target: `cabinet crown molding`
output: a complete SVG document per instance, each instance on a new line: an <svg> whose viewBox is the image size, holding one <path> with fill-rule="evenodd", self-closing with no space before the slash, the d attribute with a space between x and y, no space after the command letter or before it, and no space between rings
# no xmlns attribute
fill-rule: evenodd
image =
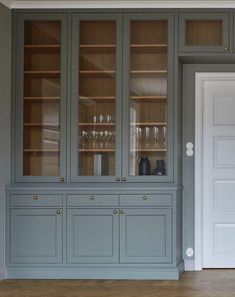
<svg viewBox="0 0 235 297"><path fill-rule="evenodd" d="M49 8L53 9L58 8L64 9L89 8L139 8L235 8L235 0L227 0L223 1L219 0L179 0L181 1L173 0L145 0L147 1L139 0L101 0L67 0L49 0L51 1L43 0L0 0L0 4L1 3L8 7L12 9L18 9L22 8L27 9L40 9Z"/></svg>

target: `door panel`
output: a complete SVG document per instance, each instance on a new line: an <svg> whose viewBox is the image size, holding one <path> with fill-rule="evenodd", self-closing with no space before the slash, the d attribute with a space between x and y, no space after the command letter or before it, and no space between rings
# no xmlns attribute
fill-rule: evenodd
<svg viewBox="0 0 235 297"><path fill-rule="evenodd" d="M120 261L123 263L170 263L172 259L171 256L171 242L172 238L171 221L171 209L125 209L123 214L120 214Z"/></svg>
<svg viewBox="0 0 235 297"><path fill-rule="evenodd" d="M235 240L234 242L235 226L234 211L235 201L234 197L235 167L235 124L231 118L230 106L235 106L235 74L217 73L215 78L205 82L203 90L203 185L203 267L212 268L224 268L235 267Z"/></svg>
<svg viewBox="0 0 235 297"><path fill-rule="evenodd" d="M124 68L123 72L124 82L124 108L123 113L124 117L123 126L123 171L124 181L133 182L157 182L172 181L173 172L172 151L173 136L172 117L172 97L173 91L172 70L172 57L173 41L171 33L173 30L173 20L171 14L129 14L125 14L124 51Z"/></svg>
<svg viewBox="0 0 235 297"><path fill-rule="evenodd" d="M108 182L116 180L116 177L120 177L121 170L120 166L121 144L121 64L122 63L121 14L114 14L86 14L74 16L73 23L73 38L74 42L72 59L73 69L73 82L72 125L72 181L103 181Z"/></svg>
<svg viewBox="0 0 235 297"><path fill-rule="evenodd" d="M118 212L112 209L69 209L67 212L67 263L118 263L118 249L119 251L118 242Z"/></svg>
<svg viewBox="0 0 235 297"><path fill-rule="evenodd" d="M62 263L62 217L61 210L51 209L11 209L11 234L10 238L11 242L10 261L12 263L31 264L35 263L39 264L56 263Z"/></svg>

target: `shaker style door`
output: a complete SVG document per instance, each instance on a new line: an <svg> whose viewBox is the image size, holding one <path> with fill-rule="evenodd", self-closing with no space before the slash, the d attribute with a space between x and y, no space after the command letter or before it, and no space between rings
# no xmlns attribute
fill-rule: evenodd
<svg viewBox="0 0 235 297"><path fill-rule="evenodd" d="M16 181L23 181L62 182L66 180L65 172L66 168L66 137L65 133L66 123L65 117L66 105L66 92L67 44L66 40L67 28L67 17L64 15L51 15L43 13L44 14L22 14L18 16L17 23L18 34L16 59L17 63L16 88L16 177Z"/></svg>
<svg viewBox="0 0 235 297"><path fill-rule="evenodd" d="M71 154L71 177L72 181L85 182L119 182L121 169L121 107L122 87L121 83L122 55L122 15L111 13L109 14L84 14L74 15L73 21L72 70L72 92L71 141L72 145Z"/></svg>
<svg viewBox="0 0 235 297"><path fill-rule="evenodd" d="M173 14L167 14L147 13L145 14L126 14L124 24L125 28L124 33L124 61L123 68L124 98L123 119L123 157L124 181L133 182L171 182L173 174L173 68Z"/></svg>
<svg viewBox="0 0 235 297"><path fill-rule="evenodd" d="M204 52L213 53L211 52L230 53L230 46L229 42L230 34L230 28L229 13L223 12L214 13L198 12L186 12L180 13L179 24L179 52Z"/></svg>

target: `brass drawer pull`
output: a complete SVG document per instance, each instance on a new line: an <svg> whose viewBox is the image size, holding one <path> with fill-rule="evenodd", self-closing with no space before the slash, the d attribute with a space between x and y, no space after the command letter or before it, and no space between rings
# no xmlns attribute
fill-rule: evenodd
<svg viewBox="0 0 235 297"><path fill-rule="evenodd" d="M124 178L123 176L122 181L124 181L125 183L126 179L125 176Z"/></svg>
<svg viewBox="0 0 235 297"><path fill-rule="evenodd" d="M143 200L147 200L149 198L147 196L143 196Z"/></svg>
<svg viewBox="0 0 235 297"><path fill-rule="evenodd" d="M117 210L113 210L113 214L117 214L118 213Z"/></svg>
<svg viewBox="0 0 235 297"><path fill-rule="evenodd" d="M116 179L117 182L120 182L120 178L118 176Z"/></svg>
<svg viewBox="0 0 235 297"><path fill-rule="evenodd" d="M224 47L224 51L228 51L228 47Z"/></svg>
<svg viewBox="0 0 235 297"><path fill-rule="evenodd" d="M90 196L90 200L94 200L96 198L94 196Z"/></svg>
<svg viewBox="0 0 235 297"><path fill-rule="evenodd" d="M120 214L124 214L124 211L122 210L119 211Z"/></svg>
<svg viewBox="0 0 235 297"><path fill-rule="evenodd" d="M60 177L58 180L58 181L63 182L64 182L65 178L64 180L64 177Z"/></svg>
<svg viewBox="0 0 235 297"><path fill-rule="evenodd" d="M57 214L61 214L61 211L59 210L56 211Z"/></svg>
<svg viewBox="0 0 235 297"><path fill-rule="evenodd" d="M34 200L38 200L38 196L36 195L34 195L33 198Z"/></svg>

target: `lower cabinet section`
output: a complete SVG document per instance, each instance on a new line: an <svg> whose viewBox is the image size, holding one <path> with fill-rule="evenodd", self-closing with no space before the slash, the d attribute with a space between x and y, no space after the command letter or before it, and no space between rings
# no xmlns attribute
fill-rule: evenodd
<svg viewBox="0 0 235 297"><path fill-rule="evenodd" d="M120 262L125 263L172 263L172 256L171 244L172 240L171 227L171 209L125 209L120 217Z"/></svg>
<svg viewBox="0 0 235 297"><path fill-rule="evenodd" d="M178 279L183 269L183 264L181 254L181 196L179 192L163 193L133 193L129 195L105 194L60 193L48 192L48 198L45 192L35 194L31 193L14 192L8 195L7 238L7 272L9 278L42 278L125 279Z"/></svg>
<svg viewBox="0 0 235 297"><path fill-rule="evenodd" d="M119 232L118 217L112 209L69 209L67 212L67 263L119 263L119 253L118 234Z"/></svg>
<svg viewBox="0 0 235 297"><path fill-rule="evenodd" d="M53 263L62 263L62 211L57 209L12 209L11 212L10 252L10 263L29 263L36 263L44 264Z"/></svg>

